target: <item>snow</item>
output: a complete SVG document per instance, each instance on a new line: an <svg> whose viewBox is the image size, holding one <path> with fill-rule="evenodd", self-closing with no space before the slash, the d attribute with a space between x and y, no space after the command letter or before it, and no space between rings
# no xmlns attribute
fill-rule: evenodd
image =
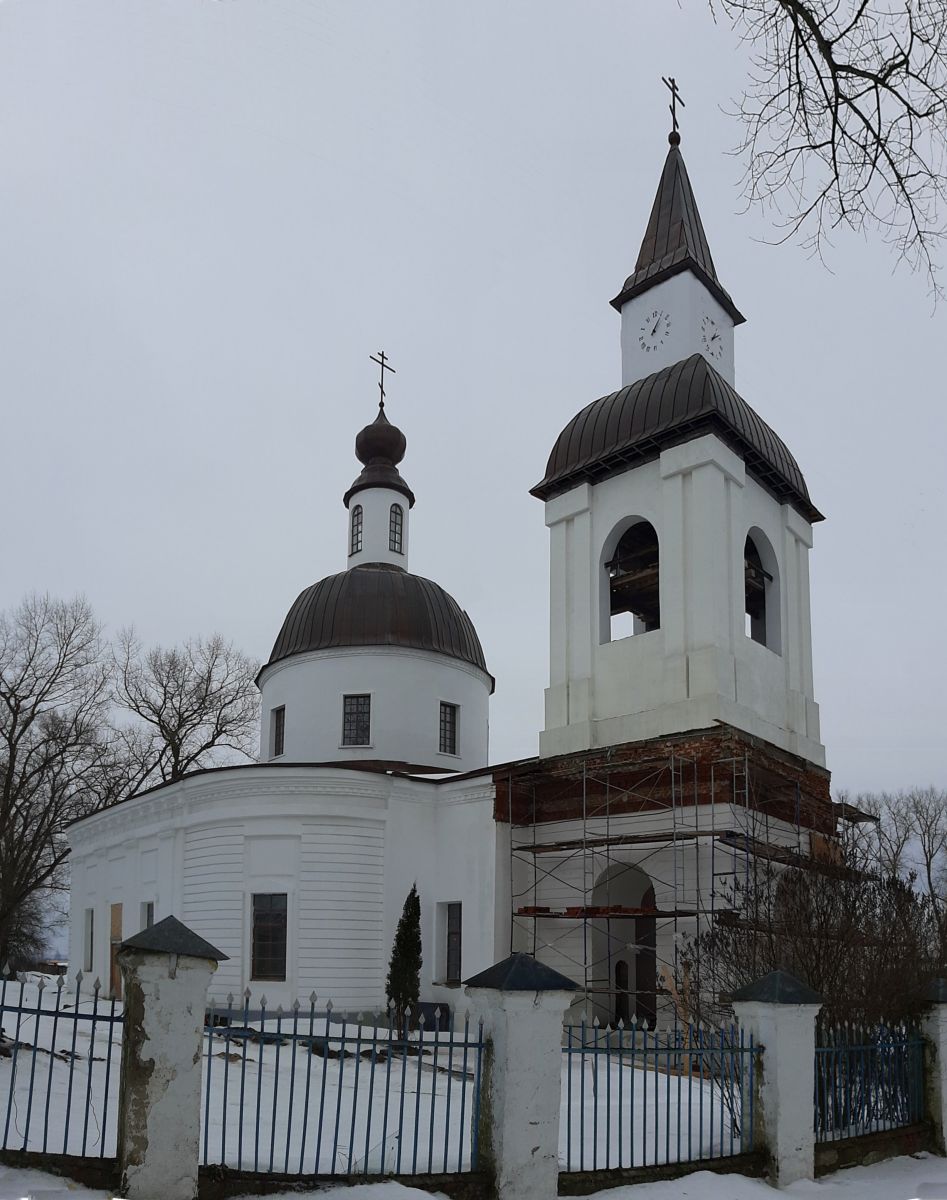
<svg viewBox="0 0 947 1200"><path fill-rule="evenodd" d="M853 1168L815 1181L795 1183L777 1194L765 1181L699 1171L677 1180L608 1189L594 1194L599 1200L772 1200L779 1194L790 1200L947 1200L947 1160L923 1154L911 1157L902 1157L868 1167ZM0 1200L110 1200L107 1192L88 1189L42 1172L0 1167ZM345 1186L319 1191L320 1200L430 1200L434 1194L389 1181ZM270 1195L270 1200L298 1200L300 1192Z"/></svg>
<svg viewBox="0 0 947 1200"><path fill-rule="evenodd" d="M292 1173L345 1174L350 1171L413 1173L470 1168L470 1129L476 1056L438 1034L424 1033L424 1054L386 1054L385 1032L348 1023L343 1054L339 1037L342 1025L317 1017L312 1032L329 1055L309 1054L305 1046L262 1044L214 1033L209 1060L205 1038L201 1151L208 1163ZM41 1006L35 981L25 986L21 1003L19 984L7 985L6 1001L34 1012L2 1015L7 1038L20 1042L17 1059L0 1057L0 1144L3 1140L11 1073L15 1078L6 1144L12 1148L114 1156L121 1047L119 1027L99 1022L68 1020L77 1000L65 990L60 998L62 1017L55 1017L57 987L48 979ZM563 1056L560 1164L576 1169L642 1165L740 1152L738 1123L731 1123L719 1089L707 1081L630 1068L629 1063L576 1054ZM375 1036L382 1040L373 1079L369 1048ZM310 1034L308 1014L296 1021L300 1037ZM94 1002L84 993L78 1008L91 1015ZM293 1033L293 1016L283 1016L281 1033ZM101 1001L98 1014L112 1012L112 1001ZM265 1025L268 1035L276 1031L272 1017ZM30 1047L39 1046L34 1065Z"/></svg>

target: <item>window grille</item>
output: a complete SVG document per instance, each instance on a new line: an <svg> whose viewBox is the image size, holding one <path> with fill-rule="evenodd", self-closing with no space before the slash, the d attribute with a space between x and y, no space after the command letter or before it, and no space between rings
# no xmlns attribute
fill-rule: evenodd
<svg viewBox="0 0 947 1200"><path fill-rule="evenodd" d="M285 706L281 706L272 710L272 757L276 757L280 756L284 753L285 733Z"/></svg>
<svg viewBox="0 0 947 1200"><path fill-rule="evenodd" d="M363 510L361 505L357 505L352 509L351 516L351 526L350 555L354 555L362 550L363 540Z"/></svg>
<svg viewBox="0 0 947 1200"><path fill-rule="evenodd" d="M447 903L447 924L446 973L445 983L459 983L461 979L461 941L462 919L462 904L458 902Z"/></svg>
<svg viewBox="0 0 947 1200"><path fill-rule="evenodd" d="M287 894L254 894L252 898L252 925L251 978L255 980L286 980L287 922Z"/></svg>
<svg viewBox="0 0 947 1200"><path fill-rule="evenodd" d="M367 746L371 744L371 695L347 695L343 697L343 727L342 746Z"/></svg>
<svg viewBox="0 0 947 1200"><path fill-rule="evenodd" d="M389 538L389 551L399 554L403 554L403 508L397 504L393 504L390 509Z"/></svg>
<svg viewBox="0 0 947 1200"><path fill-rule="evenodd" d="M458 706L450 703L440 702L440 721L439 748L441 753L454 755L458 753L457 744Z"/></svg>

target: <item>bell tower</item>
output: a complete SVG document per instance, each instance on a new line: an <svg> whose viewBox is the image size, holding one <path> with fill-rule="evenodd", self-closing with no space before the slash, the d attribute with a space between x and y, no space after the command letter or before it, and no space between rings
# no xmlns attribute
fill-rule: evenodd
<svg viewBox="0 0 947 1200"><path fill-rule="evenodd" d="M808 561L814 523L823 519L811 500L800 468L782 440L735 390L734 330L744 319L720 281L686 169L675 128L634 269L611 304L621 315L622 387L582 409L558 436L534 495L544 501L550 536L550 665L541 758L728 726L821 768L825 760L813 690Z"/></svg>

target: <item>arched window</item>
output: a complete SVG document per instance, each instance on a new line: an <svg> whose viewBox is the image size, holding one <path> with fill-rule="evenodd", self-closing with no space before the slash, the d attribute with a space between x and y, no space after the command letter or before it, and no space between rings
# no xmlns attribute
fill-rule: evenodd
<svg viewBox="0 0 947 1200"><path fill-rule="evenodd" d="M749 638L777 653L781 652L778 570L775 555L768 541L759 530L749 532L744 547L745 613L745 632Z"/></svg>
<svg viewBox="0 0 947 1200"><path fill-rule="evenodd" d="M361 505L356 505L351 512L351 522L350 555L353 555L361 551L363 542L363 511Z"/></svg>
<svg viewBox="0 0 947 1200"><path fill-rule="evenodd" d="M660 628L659 563L659 548L657 535L653 526L647 521L638 521L625 530L620 538L610 559L605 562L606 580L608 591L609 637L603 640L616 640L633 634L651 631Z"/></svg>
<svg viewBox="0 0 947 1200"><path fill-rule="evenodd" d="M402 507L398 504L392 504L390 510L389 533L389 551L399 554L403 554L403 528L404 516Z"/></svg>

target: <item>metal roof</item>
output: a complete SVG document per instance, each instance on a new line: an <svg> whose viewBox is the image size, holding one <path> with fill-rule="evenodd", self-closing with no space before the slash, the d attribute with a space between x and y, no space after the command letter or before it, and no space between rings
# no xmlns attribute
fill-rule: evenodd
<svg viewBox="0 0 947 1200"><path fill-rule="evenodd" d="M626 280L620 293L611 303L618 311L630 299L677 273L687 269L700 279L738 325L745 320L719 281L685 165L674 133L634 271Z"/></svg>
<svg viewBox="0 0 947 1200"><path fill-rule="evenodd" d="M364 564L324 579L304 590L293 604L278 635L267 665L307 652L334 647L371 646L392 646L428 650L467 662L488 674L482 647L471 619L450 595L436 583L387 563Z"/></svg>
<svg viewBox="0 0 947 1200"><path fill-rule="evenodd" d="M812 504L801 470L785 444L717 371L698 353L598 400L579 412L560 433L550 454L544 478L530 492L544 501L567 491L582 481L597 482L626 470L631 465L657 457L662 450L710 432L716 433L744 459L748 473L782 502L792 503L811 523L824 518Z"/></svg>

